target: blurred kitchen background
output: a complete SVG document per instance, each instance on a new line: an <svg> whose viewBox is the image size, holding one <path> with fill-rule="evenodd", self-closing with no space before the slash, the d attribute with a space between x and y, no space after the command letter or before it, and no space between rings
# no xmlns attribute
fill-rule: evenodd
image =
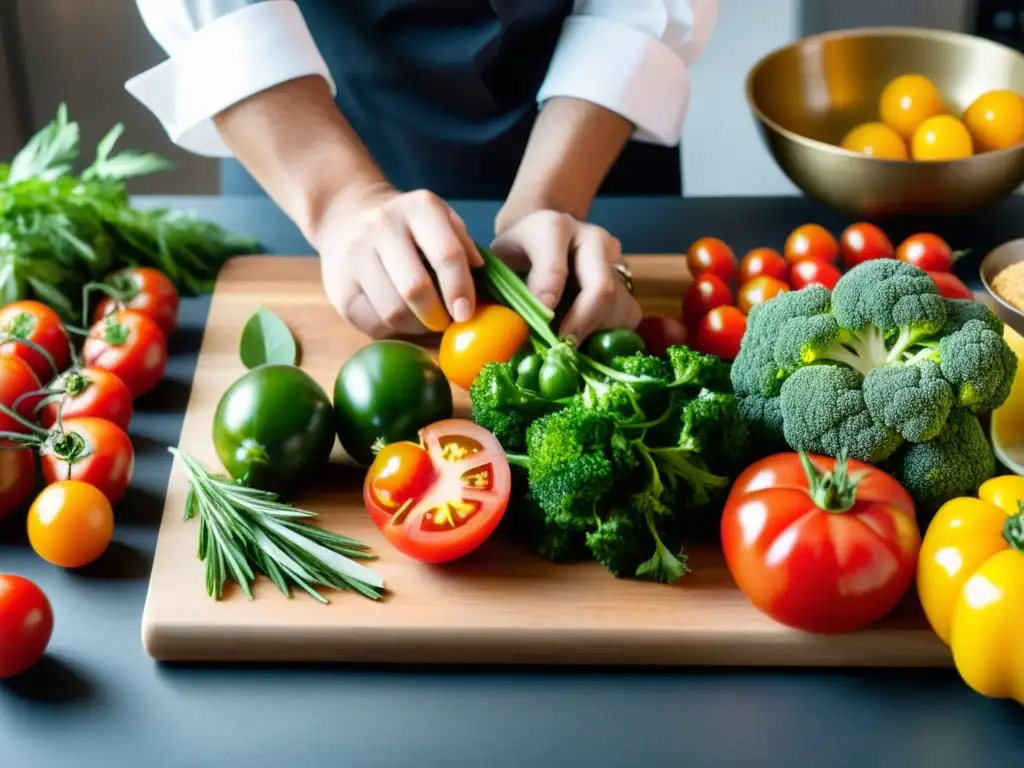
<svg viewBox="0 0 1024 768"><path fill-rule="evenodd" d="M215 194L220 190L218 161L193 156L175 149L152 117L123 90L124 81L165 58L142 24L134 0L0 0L0 156L7 160L34 130L50 120L61 100L68 104L70 116L82 124L83 153L87 154L103 134L118 120L127 124L122 146L158 152L176 162L175 170L140 180L131 188L138 193L175 194ZM731 195L794 194L796 188L783 176L762 145L745 102L744 82L747 71L764 54L797 38L820 31L862 26L905 25L965 31L1024 48L1024 0L720 0L720 16L715 36L692 76L692 98L681 147L686 195Z"/></svg>

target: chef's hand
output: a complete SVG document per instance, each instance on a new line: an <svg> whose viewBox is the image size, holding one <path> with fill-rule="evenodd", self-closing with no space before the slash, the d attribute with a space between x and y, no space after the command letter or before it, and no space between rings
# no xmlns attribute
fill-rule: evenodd
<svg viewBox="0 0 1024 768"><path fill-rule="evenodd" d="M403 193L383 184L357 190L348 189L337 197L326 210L312 239L320 255L323 284L330 302L346 320L373 338L417 334L443 330L451 318L461 322L472 317L476 298L470 268L483 262L461 219L442 199L425 190ZM441 292L439 296L423 259L434 269Z"/></svg>
<svg viewBox="0 0 1024 768"><path fill-rule="evenodd" d="M567 214L549 210L538 210L524 216L499 233L491 248L510 264L529 268L527 283L532 293L553 310L561 299L571 269L575 274L580 290L558 331L560 336L572 336L580 342L598 329L626 327L635 328L641 320L641 309L612 265L622 262L622 251L620 242L602 227L580 221Z"/></svg>

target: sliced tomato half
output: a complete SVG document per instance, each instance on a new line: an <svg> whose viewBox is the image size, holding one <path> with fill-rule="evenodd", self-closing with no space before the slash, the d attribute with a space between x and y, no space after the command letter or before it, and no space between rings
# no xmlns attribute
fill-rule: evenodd
<svg viewBox="0 0 1024 768"><path fill-rule="evenodd" d="M433 423L419 432L420 442L397 442L382 447L368 471L364 484L364 503L376 525L393 546L403 553L422 562L441 563L458 559L477 549L496 529L506 509L511 488L511 475L506 455L493 434L468 420L450 419Z"/></svg>

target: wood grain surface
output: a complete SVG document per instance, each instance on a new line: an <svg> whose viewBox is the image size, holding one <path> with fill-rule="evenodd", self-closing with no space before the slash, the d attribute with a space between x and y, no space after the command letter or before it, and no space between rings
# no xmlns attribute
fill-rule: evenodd
<svg viewBox="0 0 1024 768"><path fill-rule="evenodd" d="M688 548L692 571L673 587L614 578L597 564L554 565L497 537L460 562L441 567L420 564L390 549L361 505L361 473L336 446L330 471L295 503L320 513L318 523L369 543L380 557L371 565L385 577L390 594L378 603L347 592L327 593L331 604L324 606L301 592L286 600L266 578L255 584L255 599L249 602L232 583L219 603L205 595L203 565L196 558L197 522L181 520L188 482L177 460L172 470L142 623L143 646L154 659L166 661L331 661L369 663L831 666L949 666L950 654L929 629L912 595L891 615L873 628L842 636L812 636L784 628L754 610L734 586L716 546ZM216 286L179 447L210 469L220 470L211 440L212 416L221 394L244 370L236 352L242 324L260 306L269 308L289 324L301 344L302 366L331 393L339 366L368 339L348 326L327 303L321 289L316 259L294 257L242 257L226 265ZM638 295L649 312L676 312L689 276L680 257L637 256L630 258ZM468 415L468 397L456 390L456 415Z"/></svg>

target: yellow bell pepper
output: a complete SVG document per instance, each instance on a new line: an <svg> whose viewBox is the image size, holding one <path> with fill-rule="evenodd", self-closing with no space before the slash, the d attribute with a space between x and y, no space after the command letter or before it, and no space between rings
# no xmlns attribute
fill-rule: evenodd
<svg viewBox="0 0 1024 768"><path fill-rule="evenodd" d="M990 479L979 488L978 498L957 498L946 503L936 514L926 532L919 555L917 586L923 609L934 631L951 649L955 666L966 684L986 697L1013 699L1024 705L1024 477L1008 475Z"/></svg>

